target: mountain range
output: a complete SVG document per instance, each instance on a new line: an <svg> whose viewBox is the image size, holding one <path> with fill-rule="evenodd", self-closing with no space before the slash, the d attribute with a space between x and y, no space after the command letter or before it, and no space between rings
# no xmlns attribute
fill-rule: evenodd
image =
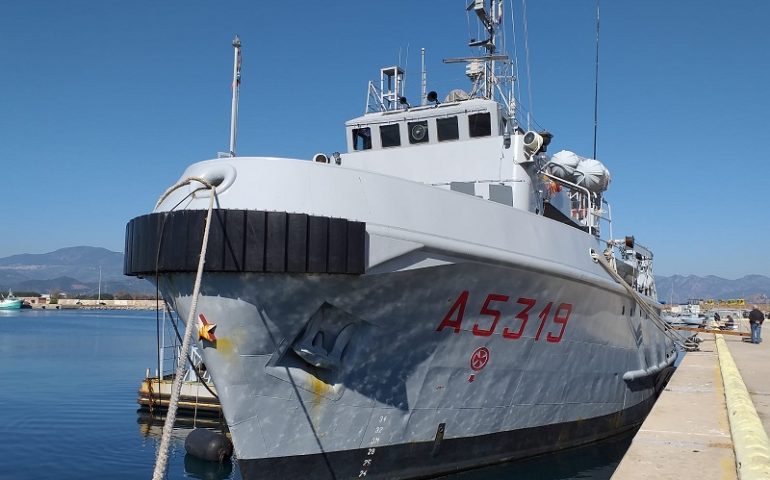
<svg viewBox="0 0 770 480"><path fill-rule="evenodd" d="M101 292L106 293L126 292L147 294L154 293L155 288L149 281L123 275L123 254L99 247L80 246L65 248L42 254L21 254L0 258L0 292L6 291L10 288L16 291L47 293L56 290L70 294L89 294L98 292L101 282Z"/></svg>
<svg viewBox="0 0 770 480"><path fill-rule="evenodd" d="M685 303L690 299L712 299L716 300L743 299L748 303L767 303L770 296L770 277L762 275L748 275L735 280L729 280L716 276L711 275L703 277L692 275L685 276L679 275L674 275L669 277L655 277L659 299L667 303Z"/></svg>
<svg viewBox="0 0 770 480"><path fill-rule="evenodd" d="M42 254L21 254L0 258L0 293L11 288L16 291L32 291L47 293L56 290L70 294L91 294L97 292L101 279L101 292L106 293L125 292L147 294L155 293L154 287L149 281L123 275L123 254L99 247L80 246L65 248ZM744 298L746 302L767 303L770 292L770 277L762 275L748 275L736 280L730 280L711 275L703 277L692 275L674 275L669 277L655 276L659 299L664 302L683 303L690 299L731 299Z"/></svg>

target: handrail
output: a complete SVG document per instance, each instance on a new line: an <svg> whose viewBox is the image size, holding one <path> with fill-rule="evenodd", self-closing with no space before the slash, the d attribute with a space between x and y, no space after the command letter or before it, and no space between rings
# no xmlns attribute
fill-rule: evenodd
<svg viewBox="0 0 770 480"><path fill-rule="evenodd" d="M594 234L598 234L599 228L597 218L602 218L594 213L594 201L597 195L586 188L558 177L545 171L545 167L552 162L548 161L542 168L540 173L546 177L560 184L567 186L571 189L579 190L585 193L586 197L590 200L588 210L587 208L586 217L588 220L586 225L589 229L589 233ZM599 210L601 212L601 204Z"/></svg>

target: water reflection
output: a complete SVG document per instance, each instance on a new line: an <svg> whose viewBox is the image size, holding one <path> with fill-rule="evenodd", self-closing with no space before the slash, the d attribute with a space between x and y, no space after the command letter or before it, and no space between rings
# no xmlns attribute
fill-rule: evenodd
<svg viewBox="0 0 770 480"><path fill-rule="evenodd" d="M228 461L221 463L206 461L190 455L186 454L184 458L184 465L185 473L192 478L207 480L219 480L232 478L233 469L233 465L232 461Z"/></svg>
<svg viewBox="0 0 770 480"><path fill-rule="evenodd" d="M172 434L172 438L179 439L183 442L189 432L196 428L206 428L224 434L228 435L226 424L223 418L212 416L199 416L197 417L178 414L175 420ZM150 437L160 439L162 435L162 431L165 420L165 412L150 412L144 409L137 409L137 423L139 427L140 434L145 438Z"/></svg>
<svg viewBox="0 0 770 480"><path fill-rule="evenodd" d="M204 480L219 480L240 478L237 470L234 466L235 459L231 459L222 463L206 461L185 453L184 458L184 467L185 477ZM194 428L206 428L216 432L226 434L227 430L224 419L217 417L210 417L202 416L194 417L182 415L177 415L171 435L172 443L176 444L182 449L187 436ZM165 420L165 412L150 412L140 408L137 412L137 421L140 433L145 438L153 438L160 441Z"/></svg>

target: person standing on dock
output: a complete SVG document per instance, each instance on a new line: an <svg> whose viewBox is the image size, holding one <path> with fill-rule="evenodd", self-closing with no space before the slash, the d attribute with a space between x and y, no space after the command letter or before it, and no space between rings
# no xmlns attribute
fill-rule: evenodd
<svg viewBox="0 0 770 480"><path fill-rule="evenodd" d="M751 342L758 345L761 341L761 327L763 322L765 318L764 314L758 309L756 305L752 305L752 309L749 313L749 321L751 328Z"/></svg>

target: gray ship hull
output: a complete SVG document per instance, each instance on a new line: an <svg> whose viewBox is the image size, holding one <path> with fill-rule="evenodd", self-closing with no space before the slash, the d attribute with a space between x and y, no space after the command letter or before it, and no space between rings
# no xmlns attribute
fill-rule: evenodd
<svg viewBox="0 0 770 480"><path fill-rule="evenodd" d="M516 430L474 437L417 443L403 444L377 448L372 456L368 448L338 452L289 457L240 460L239 467L243 478L308 478L327 479L360 478L366 469L366 478L387 479L414 478L427 478L477 468L481 465L488 465L520 459L593 442L609 437L607 432L620 433L635 428L640 425L654 403L654 398L612 415L584 420ZM374 456L378 462L364 465L365 461ZM662 372L660 379L669 376L671 372Z"/></svg>
<svg viewBox="0 0 770 480"><path fill-rule="evenodd" d="M352 477L409 478L434 475L553 451L605 438L639 425L651 407L658 390L670 374L676 351L672 341L646 320L633 299L616 285L567 277L550 271L455 260L444 265L381 274L339 275L247 273L206 273L197 312L217 329L215 342L201 341L203 355L219 393L244 478L348 478ZM189 313L193 276L189 272L161 276L160 289L183 319Z"/></svg>

